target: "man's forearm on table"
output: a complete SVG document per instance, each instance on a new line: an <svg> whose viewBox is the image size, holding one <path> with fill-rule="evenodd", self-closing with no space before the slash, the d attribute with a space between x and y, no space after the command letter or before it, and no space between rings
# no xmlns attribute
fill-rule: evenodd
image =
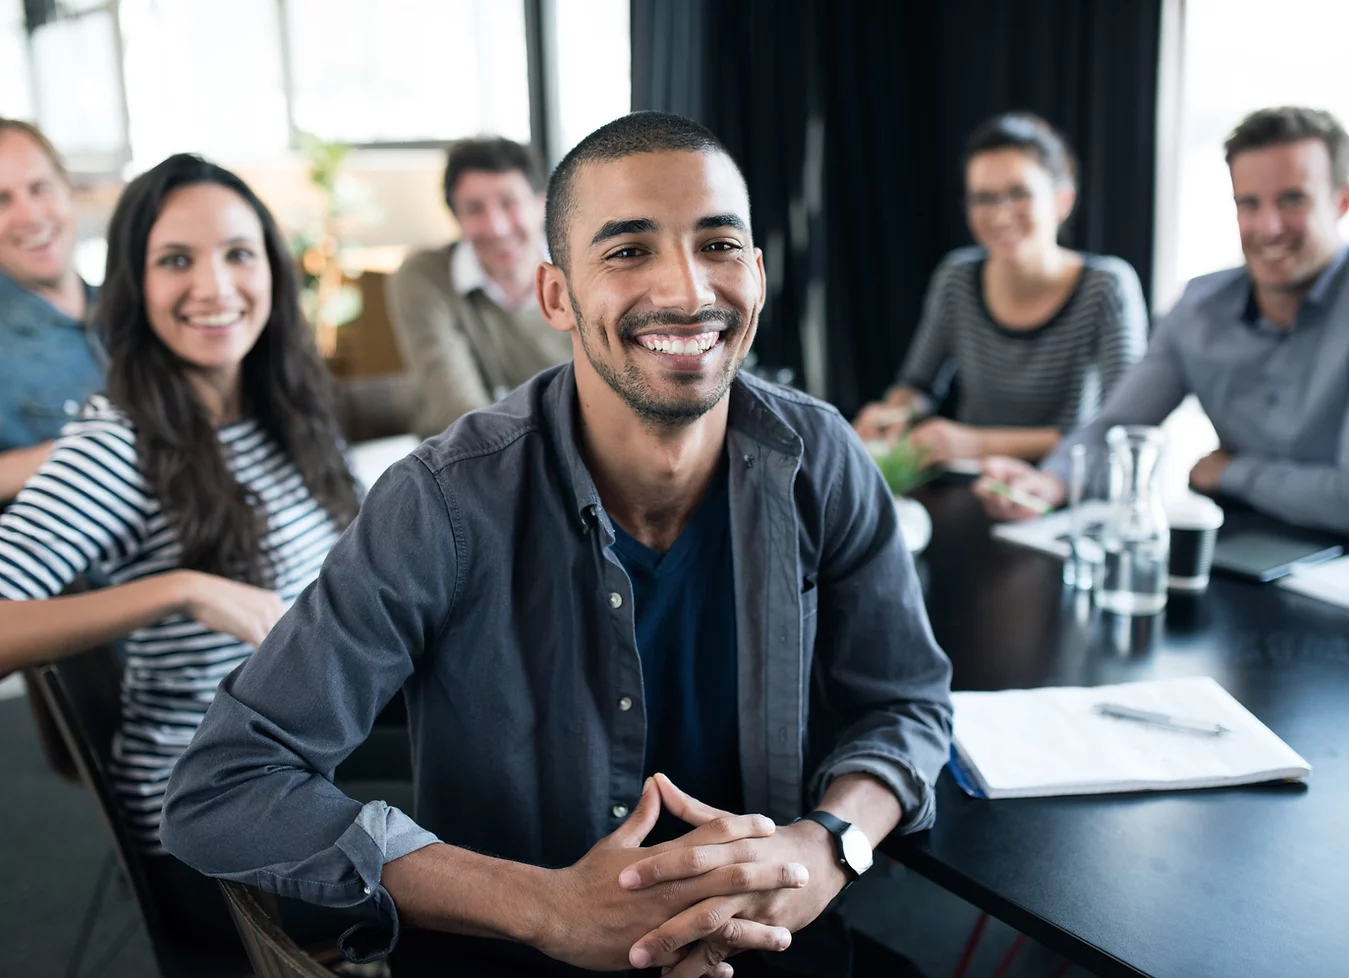
<svg viewBox="0 0 1349 978"><path fill-rule="evenodd" d="M541 944L550 920L555 918L549 906L553 871L485 855L438 842L391 861L384 866L381 882L392 898L402 920L430 929L471 936L506 939L534 946Z"/></svg>

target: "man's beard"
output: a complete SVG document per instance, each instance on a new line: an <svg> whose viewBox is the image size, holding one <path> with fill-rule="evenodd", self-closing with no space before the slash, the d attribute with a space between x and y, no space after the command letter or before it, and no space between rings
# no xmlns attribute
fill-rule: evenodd
<svg viewBox="0 0 1349 978"><path fill-rule="evenodd" d="M700 418L718 404L726 394L745 357L732 360L728 345L722 355L722 366L712 391L704 397L693 399L662 399L651 387L637 364L628 359L620 372L591 350L590 332L594 328L596 336L604 336L604 322L589 323L584 319L574 293L570 297L583 351L593 369L639 418L651 425L668 428L684 426ZM743 318L737 310L711 309L690 318L673 312L634 313L623 317L617 324L619 346L626 358L628 344L638 332L656 325L673 325L686 326L707 323L724 324L718 343L727 344L739 336L744 327ZM703 378L698 374L671 373L672 382L691 386Z"/></svg>

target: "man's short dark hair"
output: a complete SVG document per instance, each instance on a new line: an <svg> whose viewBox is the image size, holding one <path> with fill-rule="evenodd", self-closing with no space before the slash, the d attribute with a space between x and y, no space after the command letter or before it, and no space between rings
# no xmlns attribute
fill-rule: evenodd
<svg viewBox="0 0 1349 978"><path fill-rule="evenodd" d="M1286 106L1258 110L1245 117L1232 132L1225 143L1226 161L1230 167L1234 158L1242 152L1270 146L1281 145L1315 139L1323 142L1329 152L1332 168L1332 186L1339 188L1349 184L1349 136L1333 115L1326 111L1296 106Z"/></svg>
<svg viewBox="0 0 1349 978"><path fill-rule="evenodd" d="M544 189L543 168L533 148L502 137L480 137L456 141L449 148L443 186L446 203L454 211L453 194L460 179L468 172L479 171L498 173L521 171L536 194Z"/></svg>
<svg viewBox="0 0 1349 978"><path fill-rule="evenodd" d="M576 172L587 163L614 161L642 153L671 152L719 153L730 157L724 146L710 130L695 121L673 114L649 110L630 113L606 124L582 139L564 158L553 171L548 188L545 223L549 251L553 262L568 271L568 227L575 205L573 186Z"/></svg>

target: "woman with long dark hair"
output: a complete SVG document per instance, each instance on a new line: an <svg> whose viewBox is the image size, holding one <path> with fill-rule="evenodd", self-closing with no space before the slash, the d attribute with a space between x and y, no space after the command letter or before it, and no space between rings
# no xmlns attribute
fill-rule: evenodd
<svg viewBox="0 0 1349 978"><path fill-rule="evenodd" d="M130 827L146 848L157 851L161 800L170 770L192 737L222 678L253 652L288 605L316 575L327 551L357 511L358 499L330 404L326 372L299 309L294 272L280 232L265 206L236 175L194 156L175 155L131 182L111 218L106 276L98 316L109 358L107 394L93 396L55 444L51 456L0 518L0 673L121 640L125 657L121 723L113 741L113 774ZM62 591L86 572L109 581L106 588L62 597Z"/></svg>
<svg viewBox="0 0 1349 978"><path fill-rule="evenodd" d="M1055 447L1063 432L1093 420L1106 396L1128 368L1141 357L1146 344L1147 310L1136 271L1121 258L1078 252L1060 243L1061 232L1076 203L1076 162L1065 138L1044 120L1027 112L997 115L977 128L967 143L964 169L966 215L976 245L949 253L933 274L919 325L897 382L881 402L864 407L854 424L864 438L894 438L911 428L913 442L927 450L931 462L942 465L1002 454L1036 461ZM954 380L959 384L957 419L933 416Z"/></svg>

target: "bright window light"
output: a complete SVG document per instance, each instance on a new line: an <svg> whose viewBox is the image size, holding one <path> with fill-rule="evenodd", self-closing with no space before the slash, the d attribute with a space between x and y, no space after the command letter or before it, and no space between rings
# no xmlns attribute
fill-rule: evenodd
<svg viewBox="0 0 1349 978"><path fill-rule="evenodd" d="M324 139L354 143L397 142L437 142L488 132L528 143L531 135L524 4L507 0L286 0L295 125Z"/></svg>

